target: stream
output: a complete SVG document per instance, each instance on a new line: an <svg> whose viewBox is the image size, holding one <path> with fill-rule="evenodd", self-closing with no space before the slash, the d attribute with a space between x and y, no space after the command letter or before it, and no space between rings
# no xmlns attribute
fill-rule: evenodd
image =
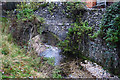
<svg viewBox="0 0 120 80"><path fill-rule="evenodd" d="M60 65L60 62L62 58L62 55L60 55L61 49L60 49L56 47L54 47L50 45L44 45L49 49L47 49L40 54L40 56L43 56L49 58L54 58L54 62L56 62L53 64L57 65Z"/></svg>

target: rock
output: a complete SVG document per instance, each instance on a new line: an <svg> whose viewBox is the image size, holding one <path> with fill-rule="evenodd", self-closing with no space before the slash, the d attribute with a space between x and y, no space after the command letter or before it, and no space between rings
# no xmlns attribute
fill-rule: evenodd
<svg viewBox="0 0 120 80"><path fill-rule="evenodd" d="M89 61L85 60L85 64L86 63Z"/></svg>
<svg viewBox="0 0 120 80"><path fill-rule="evenodd" d="M38 55L43 52L46 48L46 46L42 44L42 40L40 39L40 35L36 35L38 36L33 37L30 43L31 43L32 48L34 49L37 54L38 52Z"/></svg>
<svg viewBox="0 0 120 80"><path fill-rule="evenodd" d="M61 58L62 60L61 54L60 56L61 49L60 49L56 47L44 44L43 44L41 39L39 38L42 36L38 35L34 37L33 37L31 41L31 44L33 48L38 55L39 56L41 56L49 58L55 58L54 61L55 61L55 65L59 65L60 63Z"/></svg>
<svg viewBox="0 0 120 80"><path fill-rule="evenodd" d="M61 55L59 54L61 51L59 48L48 45L44 45L47 47L49 47L49 48L45 50L41 53L40 52L40 56L43 56L49 58L54 58L55 62L55 65L59 65L60 63L61 58L62 59Z"/></svg>
<svg viewBox="0 0 120 80"><path fill-rule="evenodd" d="M58 23L59 26L63 25L63 23Z"/></svg>
<svg viewBox="0 0 120 80"><path fill-rule="evenodd" d="M109 73L100 66L95 63L93 63L89 61L87 64L79 63L82 64L80 65L84 67L83 68L87 70L89 72L94 76L97 78L111 78L111 77L110 73ZM93 65L94 64L96 65Z"/></svg>
<svg viewBox="0 0 120 80"><path fill-rule="evenodd" d="M2 9L7 10L14 10L15 9L17 4L19 3L17 2L3 2L2 5Z"/></svg>
<svg viewBox="0 0 120 80"><path fill-rule="evenodd" d="M64 40L65 39L67 35L67 31L60 31L60 33L58 35L61 40Z"/></svg>

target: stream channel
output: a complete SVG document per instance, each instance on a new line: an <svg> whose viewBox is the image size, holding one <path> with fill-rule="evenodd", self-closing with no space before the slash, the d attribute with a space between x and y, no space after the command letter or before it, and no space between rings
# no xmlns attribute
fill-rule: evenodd
<svg viewBox="0 0 120 80"><path fill-rule="evenodd" d="M111 75L113 79L114 76L118 80L118 79L117 76L112 75L111 74L102 68L103 67L97 64L97 63L86 60L84 60L80 58L73 56L68 56L63 54L61 49L56 45L61 41L58 36L57 36L51 32L47 31L43 31L41 35L38 35L32 38L32 42L31 42L34 49L38 54L38 56L40 56L48 58L54 58L54 65L61 68L62 75L61 73L61 75L65 78L111 78Z"/></svg>
<svg viewBox="0 0 120 80"><path fill-rule="evenodd" d="M50 32L43 32L41 36L42 37L37 36L33 39L35 40L38 41L36 40L41 40L42 44L42 47L41 44L38 44L38 42L36 42L38 45L35 46L39 48L36 48L36 52L37 51L39 56L41 56L49 58L54 58L54 63L55 61L54 65L57 66L61 67L62 68L62 72L63 72L62 76L66 78L97 78L95 77L100 78L104 76L105 77L111 77L109 76L111 75L107 74L104 75L102 74L107 72L105 71L100 67L96 64L96 66L92 65L95 64L88 61L84 61L85 63L81 63L83 62L83 60L79 58L69 57L63 55L61 49L57 47L57 43L60 41L58 37L52 33ZM96 69L96 71L97 71L99 72L94 72L95 71L94 69ZM102 72L99 71L101 71L102 69Z"/></svg>
<svg viewBox="0 0 120 80"><path fill-rule="evenodd" d="M38 35L32 38L32 45L34 49L38 54L38 56L40 56L48 58L54 58L54 65L61 68L62 75L61 73L61 75L65 78L111 78L111 79L114 78L114 77L118 80L119 80L117 76L112 75L111 74L102 68L103 67L97 64L97 63L86 60L83 60L83 59L72 56L67 56L63 54L61 49L57 46L57 43L61 42L60 41L59 37L58 37L54 34L50 32L46 31L48 32L43 32L42 35ZM112 76L112 78L110 77Z"/></svg>

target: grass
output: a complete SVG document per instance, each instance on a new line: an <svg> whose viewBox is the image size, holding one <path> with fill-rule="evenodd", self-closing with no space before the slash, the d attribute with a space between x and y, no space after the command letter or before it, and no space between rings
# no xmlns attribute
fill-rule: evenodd
<svg viewBox="0 0 120 80"><path fill-rule="evenodd" d="M3 33L0 32L0 45L1 43L0 50L0 54L2 58L1 57L2 61L2 68L1 70L3 74L2 73L2 78L18 78L18 77L22 78L27 77L32 77L30 76L35 77L39 77L35 74L39 72L35 72L38 70L35 71L35 67L33 66L39 65L40 59L41 58L36 58L39 59L39 60L37 63L35 60L37 59L33 59L30 55L25 55L25 53L23 49L21 49L15 45L15 44L8 41L8 36L3 34ZM39 76L40 77L43 77L41 76L43 75Z"/></svg>
<svg viewBox="0 0 120 80"><path fill-rule="evenodd" d="M34 51L30 50L32 51L25 51L25 49L24 48L20 48L20 46L19 46L15 43L14 42L11 34L7 32L9 31L7 30L9 26L8 22L6 26L6 22L4 23L5 22L1 23L0 24L0 79L13 78L61 78L61 75L57 72L59 71L54 70L55 66L54 65L54 60L53 62L54 59L50 58L46 58L38 57L34 52ZM49 76L51 74L54 76Z"/></svg>
<svg viewBox="0 0 120 80"><path fill-rule="evenodd" d="M25 50L24 49L20 49L16 44L12 42L12 36L9 34L4 33L1 31L3 27L1 23L0 26L0 62L1 60L0 64L1 62L0 72L1 76L0 77L4 79L5 78L23 78L36 77L41 78L39 77L43 78L47 76L45 76L40 72L39 72L37 68L40 68L42 63L41 64L41 59L40 57L36 57L36 58L31 57L30 52L25 53Z"/></svg>

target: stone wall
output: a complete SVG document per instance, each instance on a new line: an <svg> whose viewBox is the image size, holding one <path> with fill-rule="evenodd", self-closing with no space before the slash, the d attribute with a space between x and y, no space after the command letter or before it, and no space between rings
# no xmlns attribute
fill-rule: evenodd
<svg viewBox="0 0 120 80"><path fill-rule="evenodd" d="M117 68L118 68L119 64L118 62L119 60L116 49L111 49L107 47L105 43L101 38L98 38L93 41L89 41L89 53L85 53L85 55L89 57L91 59L92 59L100 64L105 67L110 68L108 69L113 69L113 70ZM83 18L83 20L88 20L89 26L93 27L94 29L93 33L94 32L97 32L98 31L100 27L99 26L101 22L102 16L105 12L105 9L90 9L92 10L88 10L84 15L85 15Z"/></svg>
<svg viewBox="0 0 120 80"><path fill-rule="evenodd" d="M69 28L72 26L69 24L73 23L73 20L69 18L66 18L66 16L63 12L64 8L65 7L61 5L63 4L58 4L58 7L53 10L52 13L49 11L47 7L43 8L40 8L40 10L35 12L35 14L36 14L44 18L45 20L45 24L44 26L46 30L51 32L55 34L62 40L64 40L68 31L68 27ZM104 41L102 39L98 38L93 41L91 41L89 40L87 48L85 48L87 52L84 53L86 56L100 64L105 67L113 69L117 69L118 68L119 70L118 64L119 66L118 60L119 60L116 49L111 49L106 46ZM105 9L87 9L87 11L84 15L83 17L83 21L87 20L89 24L90 27L93 27L94 31L92 32L97 32L99 30L99 26L101 22L102 16L105 12Z"/></svg>
<svg viewBox="0 0 120 80"><path fill-rule="evenodd" d="M73 23L73 20L69 18L69 19L65 17L67 16L63 13L64 9L64 5L63 7L62 3L56 3L56 5L58 5L55 9L54 7L54 11L53 9L51 13L48 9L48 6L44 8L40 8L39 11L37 11L34 13L44 18L45 20L45 25L44 23L45 30L49 31L55 34L62 40L64 40L68 31L68 27L69 29L71 27L71 23Z"/></svg>

